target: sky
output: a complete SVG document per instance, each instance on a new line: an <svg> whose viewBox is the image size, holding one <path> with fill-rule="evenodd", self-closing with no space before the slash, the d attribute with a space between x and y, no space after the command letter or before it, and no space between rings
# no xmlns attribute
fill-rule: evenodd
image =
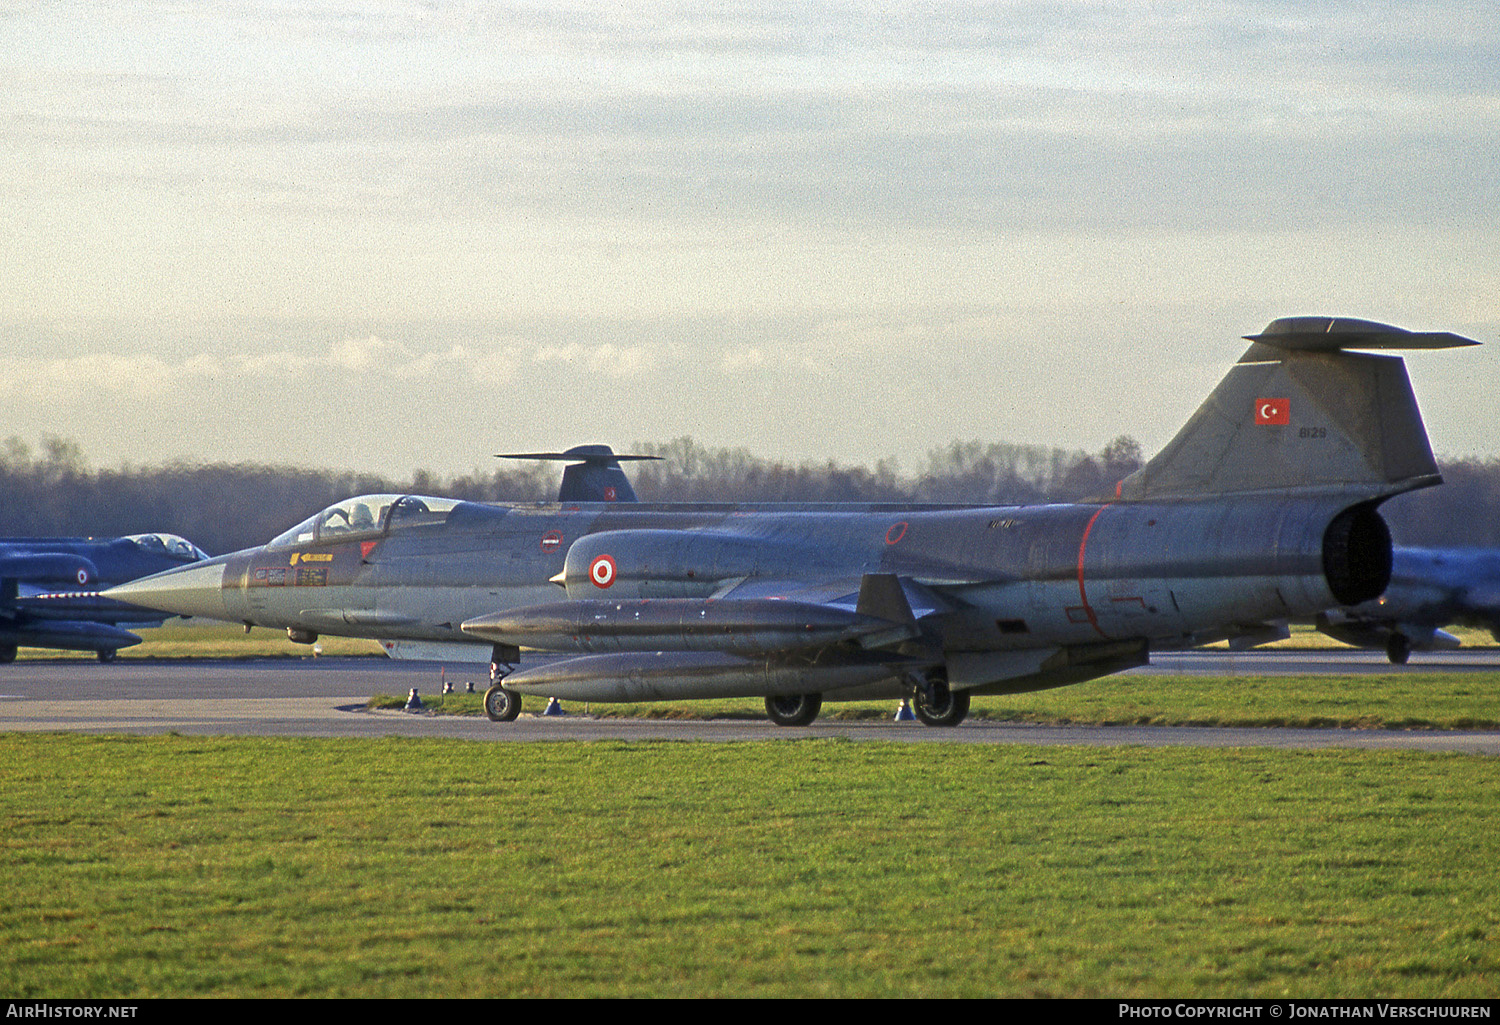
<svg viewBox="0 0 1500 1025"><path fill-rule="evenodd" d="M788 462L895 463L909 473L950 441L1001 441L1095 451L1124 433L1153 453L1195 409L1256 332L1278 316L1342 315L1468 335L1487 347L1408 356L1415 389L1440 456L1500 456L1500 6L1489 0L1323 2L667 3L229 2L0 3L0 437L74 439L93 467L221 460L444 475L494 468L493 453L692 439Z"/></svg>

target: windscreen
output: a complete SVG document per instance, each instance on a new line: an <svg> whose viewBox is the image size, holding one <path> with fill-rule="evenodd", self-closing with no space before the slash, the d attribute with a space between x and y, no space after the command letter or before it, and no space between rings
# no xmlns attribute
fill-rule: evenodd
<svg viewBox="0 0 1500 1025"><path fill-rule="evenodd" d="M267 547L280 547L379 534L391 529L444 522L457 500L423 496L382 494L360 496L332 505L275 538Z"/></svg>

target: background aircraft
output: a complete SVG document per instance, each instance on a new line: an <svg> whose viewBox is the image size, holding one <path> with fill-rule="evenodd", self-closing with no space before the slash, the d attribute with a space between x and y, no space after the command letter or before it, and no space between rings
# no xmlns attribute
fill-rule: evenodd
<svg viewBox="0 0 1500 1025"><path fill-rule="evenodd" d="M101 662L113 659L118 649L140 643L141 637L117 625L123 623L141 626L159 626L165 618L157 612L102 597L98 592L104 588L209 558L205 553L176 535L149 533L104 540L81 538L0 538L0 662L13 662L20 646L96 652Z"/></svg>
<svg viewBox="0 0 1500 1025"><path fill-rule="evenodd" d="M515 453L497 454L496 458L520 460L562 461L570 464L565 468L557 499L558 503L579 502L638 502L637 495L620 465L620 461L660 461L660 456L615 454L607 445L583 445L561 452Z"/></svg>
<svg viewBox="0 0 1500 1025"><path fill-rule="evenodd" d="M778 725L806 725L824 701L910 696L916 717L929 725L954 726L966 716L971 696L1058 687L1144 664L1153 645L1196 644L1379 597L1391 579L1392 546L1377 506L1392 495L1441 482L1402 360L1348 350L1445 347L1478 344L1448 333L1416 333L1366 321L1308 317L1276 320L1259 336L1166 449L1096 502L1022 507L653 504L599 501L489 505L417 496L363 495L328 508L262 546L115 588L108 595L165 611L288 629L291 639L312 642L319 633L426 642L485 641L492 645L492 685L484 700L491 719L513 720L525 694L600 702L759 696ZM521 647L572 656L517 670Z"/></svg>
<svg viewBox="0 0 1500 1025"><path fill-rule="evenodd" d="M1492 549L1453 549L1395 548L1391 581L1380 598L1360 604L1331 610L1316 617L1317 628L1335 639L1360 647L1385 649L1391 663L1405 663L1413 650L1451 649L1460 646L1460 640L1440 627L1457 625L1487 629L1500 642L1500 552Z"/></svg>

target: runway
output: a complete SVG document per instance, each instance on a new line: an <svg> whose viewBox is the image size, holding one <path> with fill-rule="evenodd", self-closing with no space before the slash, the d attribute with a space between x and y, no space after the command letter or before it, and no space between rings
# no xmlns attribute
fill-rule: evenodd
<svg viewBox="0 0 1500 1025"><path fill-rule="evenodd" d="M564 717L541 716L542 700L528 701L526 713L514 723L496 724L479 717L437 716L365 709L370 695L438 694L444 678L461 690L469 681L480 691L488 684L483 666L449 666L371 658L232 660L121 660L107 665L87 660L23 661L0 667L0 731L337 737L432 737L491 742L582 740L762 740L825 737L922 743L1318 748L1343 747L1445 751L1500 755L1500 732L1467 732L1107 726L1046 726L995 723L972 719L955 729L932 729L913 723L838 720L825 716L806 729L779 728L762 719L697 721L595 719L574 706ZM1500 650L1479 649L1415 655L1407 667L1392 667L1380 653L1347 650L1308 652L1247 652L1198 651L1162 654L1138 673L1198 675L1344 674L1500 671Z"/></svg>

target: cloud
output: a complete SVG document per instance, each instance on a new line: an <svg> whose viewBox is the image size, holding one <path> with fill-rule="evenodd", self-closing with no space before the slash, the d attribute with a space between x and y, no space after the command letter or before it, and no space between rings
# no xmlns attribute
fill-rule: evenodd
<svg viewBox="0 0 1500 1025"><path fill-rule="evenodd" d="M673 356L669 347L658 344L617 345L612 343L594 344L569 343L560 345L543 345L531 355L531 362L538 364L559 364L580 372L619 378L643 378Z"/></svg>
<svg viewBox="0 0 1500 1025"><path fill-rule="evenodd" d="M1136 394L1195 392L1220 344L1283 314L1328 312L1496 336L1500 108L1500 9L1489 0L1381 0L1357 7L1325 0L1185 5L1097 0L899 5L411 2L126 3L18 5L0 20L0 172L9 218L0 239L0 390L15 417L53 416L78 394L102 396L117 424L97 426L98 453L126 428L166 438L189 421L183 445L236 444L252 419L265 437L336 405L336 424L421 422L410 443L435 448L433 421L502 409L482 431L537 431L717 436L775 454L818 444L831 456L891 455L886 436L917 452L974 422L1017 441L1098 447L1052 393L1100 387ZM1444 402L1488 409L1473 373L1445 386ZM588 377L607 378L619 402L575 399ZM107 325L48 349L71 319ZM862 397L858 423L845 413L844 388ZM1003 404L988 398L990 375L1008 380Z"/></svg>
<svg viewBox="0 0 1500 1025"><path fill-rule="evenodd" d="M96 155L86 173L263 209L490 218L502 210L636 219L758 218L801 223L999 230L1125 226L1246 228L1294 203L1307 217L1429 222L1491 210L1500 179L1479 138L1494 138L1500 119L1494 75L1500 20L1490 5L1417 3L1358 8L1285 2L1253 5L956 4L893 12L840 5L746 5L729 16L684 5L666 17L647 5L326 5L129 7L109 24L136 44L102 42L99 31L59 14L42 24L103 49L102 61L81 62L21 17L13 52L36 59L3 138L14 149L79 147Z"/></svg>
<svg viewBox="0 0 1500 1025"><path fill-rule="evenodd" d="M259 390L278 387L290 381L362 380L366 384L383 381L417 384L470 376L501 384L515 377L515 364L526 357L513 344L450 343L424 350L407 343L373 336L340 338L321 347L310 342L306 349L262 349L251 352L221 352L172 358L152 353L93 352L77 356L11 358L0 380L0 395L10 400L43 403L72 404L85 397L103 394L140 401L159 400L216 385ZM536 351L531 358L545 359L546 348ZM596 352L593 360L606 360L608 352Z"/></svg>
<svg viewBox="0 0 1500 1025"><path fill-rule="evenodd" d="M181 361L169 362L153 355L128 355L106 352L95 352L83 355L57 358L9 358L0 381L0 393L6 400L53 405L73 411L104 395L144 402L158 400L170 395L185 381L200 381L224 375L224 365L211 356L193 356Z"/></svg>

